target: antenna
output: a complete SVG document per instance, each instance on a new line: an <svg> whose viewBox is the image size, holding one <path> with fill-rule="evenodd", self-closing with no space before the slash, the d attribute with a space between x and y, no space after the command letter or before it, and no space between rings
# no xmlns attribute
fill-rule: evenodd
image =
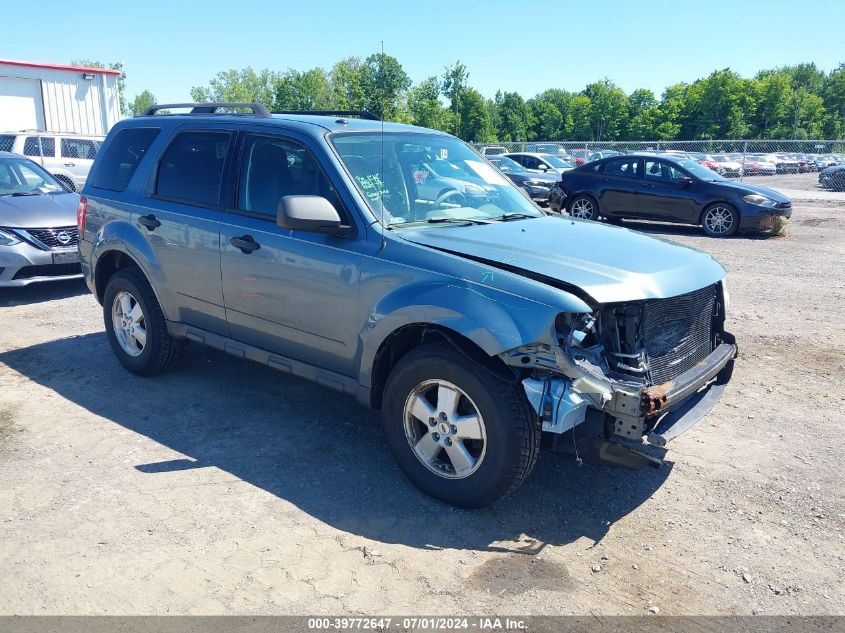
<svg viewBox="0 0 845 633"><path fill-rule="evenodd" d="M379 61L379 67L381 99L381 173L380 177L381 181L379 189L381 212L381 232L382 230L381 247L382 250L386 248L386 244L385 233L386 229L385 214L385 207L383 197L385 185L384 166L384 128L385 106L384 71L384 47L382 39L381 44L381 55Z"/></svg>

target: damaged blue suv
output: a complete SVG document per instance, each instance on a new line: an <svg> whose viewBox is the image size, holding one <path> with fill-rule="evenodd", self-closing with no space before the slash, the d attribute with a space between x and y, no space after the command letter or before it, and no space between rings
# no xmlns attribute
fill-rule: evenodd
<svg viewBox="0 0 845 633"><path fill-rule="evenodd" d="M517 488L533 469L543 437L552 447L589 451L617 465L660 464L668 442L700 419L716 403L730 377L737 348L724 326L728 299L723 268L708 255L623 229L546 213L463 141L437 131L380 122L366 112L293 112L272 114L259 104L200 104L157 105L113 127L95 161L78 207L81 264L88 285L102 305L107 338L119 361L134 374L151 375L169 368L188 341L208 345L352 395L365 405L382 411L386 440L405 474L426 493L461 507L485 506Z"/></svg>

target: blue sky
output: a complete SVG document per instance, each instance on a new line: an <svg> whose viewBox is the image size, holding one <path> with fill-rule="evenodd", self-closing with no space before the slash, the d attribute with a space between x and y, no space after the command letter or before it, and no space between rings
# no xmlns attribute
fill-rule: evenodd
<svg viewBox="0 0 845 633"><path fill-rule="evenodd" d="M385 52L398 58L414 82L442 73L443 67L460 59L470 70L470 84L490 98L498 89L515 90L527 98L551 86L576 91L592 81L607 76L628 92L639 87L652 89L658 96L667 85L699 78L727 66L748 77L762 68L812 61L827 72L845 60L845 0L793 0L698 2L678 0L520 2L516 0L477 2L431 0L427 2L271 1L136 2L107 5L101 1L39 0L37 16L26 2L4 2L0 57L60 63L80 58L125 62L128 97L148 88L162 102L188 100L190 86L203 85L219 70L243 67L304 70L318 65L327 68L344 56L375 53L383 39Z"/></svg>

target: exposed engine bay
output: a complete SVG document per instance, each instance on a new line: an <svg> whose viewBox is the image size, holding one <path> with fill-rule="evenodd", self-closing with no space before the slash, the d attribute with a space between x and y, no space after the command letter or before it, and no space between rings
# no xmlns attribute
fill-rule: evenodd
<svg viewBox="0 0 845 633"><path fill-rule="evenodd" d="M644 435L653 444L663 446L668 439L654 432L671 414L693 401L703 400L707 386L729 379L736 350L733 337L724 331L726 297L723 281L677 297L596 306L592 313L559 315L555 327L557 345L539 344L520 347L499 356L509 365L530 370L530 375L523 379L526 395L542 421L544 431L561 434L584 422L590 408L605 413L604 436L641 443ZM682 421L687 425L670 436L675 436L699 420L719 397L715 394L710 405L694 411L695 419Z"/></svg>

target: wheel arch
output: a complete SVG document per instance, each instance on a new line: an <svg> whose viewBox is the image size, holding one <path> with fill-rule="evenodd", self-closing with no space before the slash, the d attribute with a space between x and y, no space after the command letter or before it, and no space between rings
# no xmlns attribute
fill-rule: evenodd
<svg viewBox="0 0 845 633"><path fill-rule="evenodd" d="M95 293L99 302L102 303L106 287L110 279L118 270L131 267L141 270L141 268L137 261L124 251L116 249L112 249L104 252L98 257L95 269L94 276Z"/></svg>
<svg viewBox="0 0 845 633"><path fill-rule="evenodd" d="M384 390L388 377L393 367L408 353L421 345L438 341L446 342L481 368L505 379L514 377L513 371L497 357L488 355L477 343L453 329L440 324L419 322L405 325L392 332L381 344L375 354L371 372L370 405L373 409L381 409Z"/></svg>

